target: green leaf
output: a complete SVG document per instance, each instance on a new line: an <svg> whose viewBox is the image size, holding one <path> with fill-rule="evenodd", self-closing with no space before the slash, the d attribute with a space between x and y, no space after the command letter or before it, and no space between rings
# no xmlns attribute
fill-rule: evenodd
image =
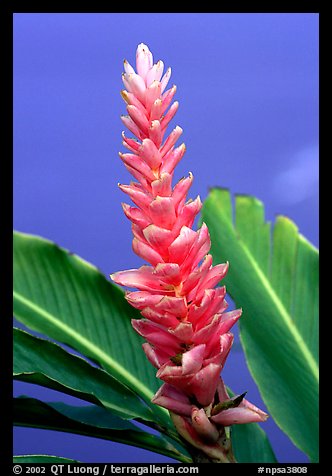
<svg viewBox="0 0 332 476"><path fill-rule="evenodd" d="M39 338L19 329L14 329L14 362L13 375L15 379L44 386L105 407L122 418L126 419L141 418L145 420L153 420L153 414L147 406L136 394L116 380L103 370L91 365L80 357L70 354L58 345L52 342Z"/></svg>
<svg viewBox="0 0 332 476"><path fill-rule="evenodd" d="M234 454L237 462L240 463L277 463L277 460L267 436L261 427L256 423L252 423L248 424L232 425L232 442Z"/></svg>
<svg viewBox="0 0 332 476"><path fill-rule="evenodd" d="M141 347L143 340L131 327L130 318L139 318L140 314L125 301L123 292L111 283L92 265L72 253L41 237L15 232L14 237L14 314L17 319L33 330L44 334L73 348L98 363L115 378L138 394L151 408L155 416L163 426L173 428L167 411L149 402L159 385L155 375L155 369L149 364Z"/></svg>
<svg viewBox="0 0 332 476"><path fill-rule="evenodd" d="M318 461L318 251L299 233L295 224L284 216L277 217L271 238L270 225L264 221L264 206L259 200L248 196L237 196L235 200L235 225L233 221L233 210L230 193L224 189L213 189L204 204L202 218L209 228L212 244L211 251L216 262L230 261L230 269L224 281L231 296L237 305L243 308L243 315L240 320L240 334L249 369L258 386L264 401L270 413L280 427L301 450L308 454L313 462Z"/></svg>
<svg viewBox="0 0 332 476"><path fill-rule="evenodd" d="M181 450L181 452L164 437L148 433L140 429L128 421L119 418L105 409L95 406L88 406L76 407L61 403L45 403L33 398L23 397L14 398L14 425L19 426L47 429L72 433L109 440L142 448L161 454L165 455L183 462L191 462L191 458Z"/></svg>
<svg viewBox="0 0 332 476"><path fill-rule="evenodd" d="M52 464L61 463L68 463L66 464L75 463L79 463L79 461L61 457L48 455L18 455L13 457L13 463L30 463L35 464L48 463Z"/></svg>

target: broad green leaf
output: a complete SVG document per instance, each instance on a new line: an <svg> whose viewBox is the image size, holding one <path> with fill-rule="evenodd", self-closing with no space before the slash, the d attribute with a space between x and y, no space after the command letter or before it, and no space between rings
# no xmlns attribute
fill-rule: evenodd
<svg viewBox="0 0 332 476"><path fill-rule="evenodd" d="M235 224L233 220L233 210L230 192L224 189L213 189L204 204L202 218L209 228L212 244L211 251L216 263L230 261L229 273L223 282L237 306L243 308L243 314L239 322L241 340L249 368L260 390L263 399L270 413L276 422L298 447L307 454L313 462L318 461L318 251L299 233L295 224L284 216L278 216L271 236L269 224L264 221L264 205L257 199L247 196L237 196L235 200Z"/></svg>
<svg viewBox="0 0 332 476"><path fill-rule="evenodd" d="M145 420L153 420L153 415L151 410L136 394L116 380L103 370L93 366L80 357L70 354L58 345L52 342L39 338L19 329L14 329L14 362L13 375L15 379L44 386L105 407L122 418L127 419L141 418Z"/></svg>
<svg viewBox="0 0 332 476"><path fill-rule="evenodd" d="M267 436L263 429L256 423L252 423L248 424L232 425L232 442L235 458L238 463L277 463L277 460Z"/></svg>
<svg viewBox="0 0 332 476"><path fill-rule="evenodd" d="M66 464L75 463L79 463L79 461L61 457L48 455L18 455L13 457L13 463L30 463L35 464L48 463L52 464L61 463L68 463Z"/></svg>
<svg viewBox="0 0 332 476"><path fill-rule="evenodd" d="M124 293L105 278L94 266L50 241L37 236L14 232L14 316L31 329L44 334L75 349L98 363L115 378L138 394L151 407L156 419L163 425L172 428L168 412L150 402L155 391L160 385L155 376L155 370L148 362L141 347L143 340L131 327L130 318L139 318L140 314L123 299Z"/></svg>
<svg viewBox="0 0 332 476"><path fill-rule="evenodd" d="M96 406L88 406L76 407L61 403L45 403L33 398L23 397L14 398L14 425L19 426L47 429L72 433L109 440L142 448L161 454L165 455L183 462L191 462L191 457L184 452L181 452L164 437L148 433L140 429L128 421L119 418L103 408Z"/></svg>

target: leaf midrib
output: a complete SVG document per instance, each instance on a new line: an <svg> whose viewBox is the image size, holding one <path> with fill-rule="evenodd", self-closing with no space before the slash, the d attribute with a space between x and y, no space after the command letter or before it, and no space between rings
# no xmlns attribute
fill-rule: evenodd
<svg viewBox="0 0 332 476"><path fill-rule="evenodd" d="M309 366L311 369L317 381L319 376L318 366L311 352L302 337L294 323L290 315L287 311L274 290L270 284L264 273L260 270L250 252L244 244L243 249L251 263L254 269L261 280L264 286L267 290L276 306L280 314L286 323L289 329L300 348L305 356Z"/></svg>
<svg viewBox="0 0 332 476"><path fill-rule="evenodd" d="M14 298L37 313L67 334L82 346L94 355L98 357L99 361L112 368L117 372L122 375L129 385L129 386L150 403L150 401L154 394L144 385L131 374L121 365L118 363L107 354L87 339L73 329L62 322L55 316L29 300L15 290L13 293ZM164 410L161 407L160 410Z"/></svg>
<svg viewBox="0 0 332 476"><path fill-rule="evenodd" d="M246 255L249 261L261 282L274 303L275 303L276 307L291 333L298 344L314 376L318 384L319 376L319 371L318 366L311 352L308 348L301 335L293 322L291 317L285 308L283 304L270 284L268 279L258 266L255 259L250 251L240 238L237 238L237 241ZM232 222L225 221L232 233L235 231L235 227ZM220 213L221 219L224 216Z"/></svg>

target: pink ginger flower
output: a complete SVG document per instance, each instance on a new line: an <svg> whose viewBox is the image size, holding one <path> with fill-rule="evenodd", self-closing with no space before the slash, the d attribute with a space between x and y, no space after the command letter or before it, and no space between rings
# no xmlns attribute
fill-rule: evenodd
<svg viewBox="0 0 332 476"><path fill-rule="evenodd" d="M168 409L180 434L194 446L204 451L211 459L220 457L219 441L225 425L265 421L268 415L241 397L231 400L220 376L233 342L233 334L229 332L241 315L241 309L227 312L226 287L216 287L227 273L228 263L213 266L209 252L211 244L207 226L203 223L197 232L192 229L195 218L202 206L200 198L186 201L187 194L193 180L193 175L180 179L173 188L172 181L175 167L184 155L185 144L174 147L183 130L178 125L165 138L167 126L178 110L178 101L172 102L177 86L166 89L171 75L169 67L163 76L164 64L160 60L154 64L152 54L146 45L139 44L136 55L136 71L125 59L123 80L126 90L122 90L122 96L127 104L128 115L121 118L125 125L137 139L127 138L123 132L123 144L130 152L119 154L126 168L136 180L127 185L119 185L120 189L128 195L136 206L123 204L124 213L132 223L134 252L150 264L110 275L114 282L126 287L139 289L126 294L126 298L132 306L140 310L143 319L131 321L134 329L147 340L142 346L149 360L158 370L156 376L165 382L153 398L152 402Z"/></svg>

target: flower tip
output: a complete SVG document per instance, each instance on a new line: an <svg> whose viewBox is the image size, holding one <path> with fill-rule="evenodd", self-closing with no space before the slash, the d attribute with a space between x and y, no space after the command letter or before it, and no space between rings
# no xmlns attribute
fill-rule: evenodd
<svg viewBox="0 0 332 476"><path fill-rule="evenodd" d="M148 52L150 51L148 46L144 43L143 42L141 43L137 46L137 51L144 51L144 50Z"/></svg>
<svg viewBox="0 0 332 476"><path fill-rule="evenodd" d="M247 393L247 391L243 392L243 393L239 395L234 398L233 399L233 404L237 406L240 404L246 395Z"/></svg>
<svg viewBox="0 0 332 476"><path fill-rule="evenodd" d="M128 94L126 90L121 90L120 93L125 102L129 103L127 102L129 102Z"/></svg>

